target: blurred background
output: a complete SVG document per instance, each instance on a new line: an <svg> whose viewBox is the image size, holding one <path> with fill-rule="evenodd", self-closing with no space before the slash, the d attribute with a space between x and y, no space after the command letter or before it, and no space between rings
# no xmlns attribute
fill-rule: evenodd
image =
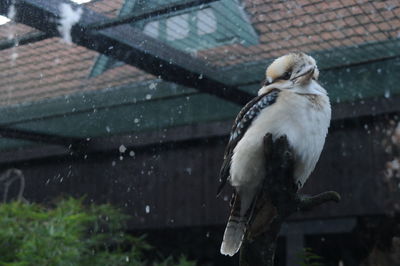
<svg viewBox="0 0 400 266"><path fill-rule="evenodd" d="M233 119L244 104L255 95L263 80L266 67L274 58L293 51L304 51L316 58L320 71L320 83L328 90L333 110L333 118L322 157L302 193L313 194L334 189L343 195L340 204L327 204L312 211L292 216L282 230L277 253L277 265L299 265L305 248L320 257L321 265L400 265L399 211L400 205L400 2L395 0L376 1L360 0L305 1L233 0L91 0L82 1L52 0L5 0L0 2L0 159L0 194L3 204L16 200L45 205L62 196L85 197L85 202L98 204L109 203L120 208L130 217L125 231L135 236L146 235L146 240L166 257L184 254L199 265L237 265L236 258L230 259L219 254L219 247L229 211L230 189L225 189L221 197L216 199L217 177Z"/></svg>

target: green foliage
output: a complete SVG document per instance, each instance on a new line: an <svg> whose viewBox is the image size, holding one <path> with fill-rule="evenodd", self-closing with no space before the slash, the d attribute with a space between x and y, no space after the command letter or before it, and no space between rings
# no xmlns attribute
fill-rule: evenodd
<svg viewBox="0 0 400 266"><path fill-rule="evenodd" d="M193 266L196 264L192 261L189 261L185 256L181 256L178 261L178 266ZM153 266L166 266L177 265L174 263L174 259L172 257L168 257L167 259L163 261L158 263L154 263Z"/></svg>
<svg viewBox="0 0 400 266"><path fill-rule="evenodd" d="M302 266L321 266L325 265L322 263L323 258L320 256L314 253L312 249L310 248L304 248L303 252L299 254L299 256L301 260L299 264Z"/></svg>
<svg viewBox="0 0 400 266"><path fill-rule="evenodd" d="M157 265L168 266L172 265L189 266L196 264L183 257L175 264L173 257L160 262L149 262L144 259L143 252L153 248L144 241L143 237L134 237L124 233L126 226L127 216L108 204L84 206L81 200L70 198L59 202L54 208L48 209L36 204L29 204L18 202L0 204L0 266L28 266L32 265L53 266L78 266L83 265L87 266L96 265L112 266L133 265Z"/></svg>

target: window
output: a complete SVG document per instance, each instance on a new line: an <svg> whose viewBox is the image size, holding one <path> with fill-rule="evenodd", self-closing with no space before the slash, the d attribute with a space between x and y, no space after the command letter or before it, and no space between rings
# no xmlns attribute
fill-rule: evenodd
<svg viewBox="0 0 400 266"><path fill-rule="evenodd" d="M197 12L197 34L199 35L203 35L212 33L216 32L217 28L217 22L216 17L212 8L207 8Z"/></svg>
<svg viewBox="0 0 400 266"><path fill-rule="evenodd" d="M159 23L158 21L154 21L146 24L143 30L144 33L154 38L157 38L159 35Z"/></svg>
<svg viewBox="0 0 400 266"><path fill-rule="evenodd" d="M189 17L187 13L182 15L174 16L170 18L166 19L166 32L167 40L169 41L180 40L188 37L189 35L190 30L189 25L189 20L188 22Z"/></svg>

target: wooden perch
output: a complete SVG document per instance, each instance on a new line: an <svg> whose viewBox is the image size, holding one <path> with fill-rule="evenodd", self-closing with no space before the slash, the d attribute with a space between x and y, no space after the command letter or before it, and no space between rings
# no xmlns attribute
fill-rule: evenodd
<svg viewBox="0 0 400 266"><path fill-rule="evenodd" d="M297 193L298 187L293 178L294 166L294 155L289 146L286 136L283 136L273 141L271 134L267 134L264 138L264 152L266 156L267 174L260 192L257 198L257 203L254 207L252 218L249 222L249 227L242 245L240 252L240 266L252 266L265 265L270 266L274 265L274 260L277 238L283 222L292 214L299 211L308 210L330 201L340 202L340 195L336 192L332 191L324 192L315 196L307 197Z"/></svg>

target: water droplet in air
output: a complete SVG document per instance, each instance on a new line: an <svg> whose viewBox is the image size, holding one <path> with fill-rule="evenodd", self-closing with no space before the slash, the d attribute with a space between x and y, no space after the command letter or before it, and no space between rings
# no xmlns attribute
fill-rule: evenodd
<svg viewBox="0 0 400 266"><path fill-rule="evenodd" d="M127 149L124 145L120 145L119 150L120 153L125 153L125 152Z"/></svg>
<svg viewBox="0 0 400 266"><path fill-rule="evenodd" d="M150 84L149 87L151 90L157 89L156 88L158 84L153 82L153 83Z"/></svg>

